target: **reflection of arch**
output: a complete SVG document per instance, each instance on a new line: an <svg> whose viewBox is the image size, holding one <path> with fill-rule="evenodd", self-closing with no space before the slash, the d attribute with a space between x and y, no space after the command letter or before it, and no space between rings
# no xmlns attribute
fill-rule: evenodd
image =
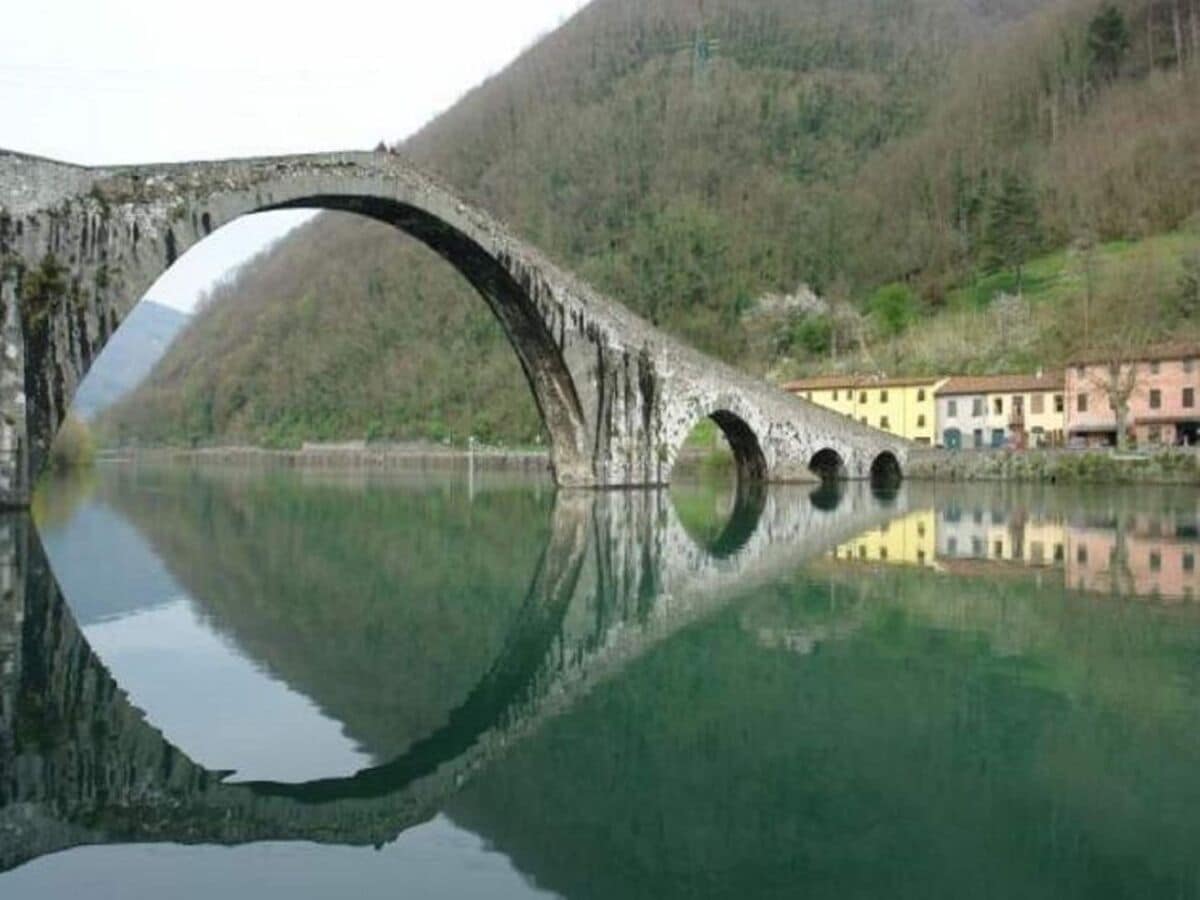
<svg viewBox="0 0 1200 900"><path fill-rule="evenodd" d="M815 508L824 512L834 512L840 505L847 489L847 483L843 480L823 480L820 486L809 494L810 501Z"/></svg>
<svg viewBox="0 0 1200 900"><path fill-rule="evenodd" d="M764 481L740 482L726 495L712 493L712 485L706 484L693 486L694 497L688 488L672 491L671 498L680 525L695 544L715 559L726 559L733 556L747 544L756 531L766 504L767 486ZM727 496L731 501L727 506L722 502Z"/></svg>
<svg viewBox="0 0 1200 900"><path fill-rule="evenodd" d="M350 777L315 780L301 784L270 782L249 782L239 785L259 796L282 797L306 803L323 803L353 798L370 798L393 793L436 771L441 764L465 754L487 732L502 725L521 701L537 686L537 677L561 629L562 620L578 582L586 548L589 505L576 499L556 503L553 529L526 600L496 662L463 703L450 713L444 727L410 747L405 753L390 762L363 770Z"/></svg>
<svg viewBox="0 0 1200 900"><path fill-rule="evenodd" d="M717 559L729 558L742 549L749 541L757 529L765 506L767 493L765 482L761 481L750 482L739 481L734 507L723 530L708 546L710 553Z"/></svg>
<svg viewBox="0 0 1200 900"><path fill-rule="evenodd" d="M831 448L824 448L816 453L810 461L809 466L810 471L817 475L824 481L832 481L845 478L847 472L843 457L838 452Z"/></svg>

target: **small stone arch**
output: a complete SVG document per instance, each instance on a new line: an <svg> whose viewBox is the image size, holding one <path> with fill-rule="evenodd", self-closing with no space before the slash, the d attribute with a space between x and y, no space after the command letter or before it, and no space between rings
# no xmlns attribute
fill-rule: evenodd
<svg viewBox="0 0 1200 900"><path fill-rule="evenodd" d="M823 512L834 512L839 508L845 495L847 486L845 480L822 480L821 484L809 494L809 498L814 508Z"/></svg>
<svg viewBox="0 0 1200 900"><path fill-rule="evenodd" d="M884 489L896 489L904 478L899 458L892 451L883 451L875 456L871 464L869 472L870 482L873 488Z"/></svg>
<svg viewBox="0 0 1200 900"><path fill-rule="evenodd" d="M848 476L848 470L844 458L839 452L827 446L815 453L809 462L809 470L824 482L843 480Z"/></svg>

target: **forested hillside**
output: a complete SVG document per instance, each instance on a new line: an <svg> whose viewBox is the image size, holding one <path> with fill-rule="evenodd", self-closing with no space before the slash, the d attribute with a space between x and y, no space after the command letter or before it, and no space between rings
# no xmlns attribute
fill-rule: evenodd
<svg viewBox="0 0 1200 900"><path fill-rule="evenodd" d="M1190 285L1193 216L1200 207L1200 0L686 0L597 0L399 148L571 269L671 332L754 372L783 375L834 367L899 371L945 365L981 371L1038 362L1050 365L1081 345L1078 303L1088 303L1088 342L1126 331L1131 309L1142 331L1188 329L1200 299ZM540 430L519 366L486 308L445 263L383 225L326 214L250 265L210 299L143 389L106 419L108 435L150 441L292 441L356 436L530 442ZM1070 248L1065 288L1036 304L1026 278L1029 261ZM1171 232L1179 237L1168 256L1114 253L1114 245ZM963 341L963 334L1000 329L1004 341ZM1109 270L1106 261L1128 257L1138 264Z"/></svg>

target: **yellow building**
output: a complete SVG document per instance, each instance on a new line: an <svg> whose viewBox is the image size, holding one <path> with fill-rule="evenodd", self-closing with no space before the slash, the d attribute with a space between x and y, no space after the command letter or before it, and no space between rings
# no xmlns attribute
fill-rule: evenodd
<svg viewBox="0 0 1200 900"><path fill-rule="evenodd" d="M935 394L946 378L898 378L888 379L859 376L830 376L799 380L783 385L784 389L802 398L847 416L859 422L926 445L934 444L936 435L936 413Z"/></svg>
<svg viewBox="0 0 1200 900"><path fill-rule="evenodd" d="M916 512L900 519L871 530L838 547L831 555L837 560L904 565L936 567L937 536L936 531L936 515L933 509Z"/></svg>

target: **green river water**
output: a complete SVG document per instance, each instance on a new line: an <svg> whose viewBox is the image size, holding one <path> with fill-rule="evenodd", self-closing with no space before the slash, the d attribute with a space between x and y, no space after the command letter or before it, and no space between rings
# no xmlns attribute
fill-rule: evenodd
<svg viewBox="0 0 1200 900"><path fill-rule="evenodd" d="M0 521L0 898L614 897L1171 898L1200 896L1200 494L1189 490L906 486L885 493L857 485L736 492L730 484L680 485L671 491L560 495L543 479L502 475L341 475L115 466L41 486L33 514Z"/></svg>

